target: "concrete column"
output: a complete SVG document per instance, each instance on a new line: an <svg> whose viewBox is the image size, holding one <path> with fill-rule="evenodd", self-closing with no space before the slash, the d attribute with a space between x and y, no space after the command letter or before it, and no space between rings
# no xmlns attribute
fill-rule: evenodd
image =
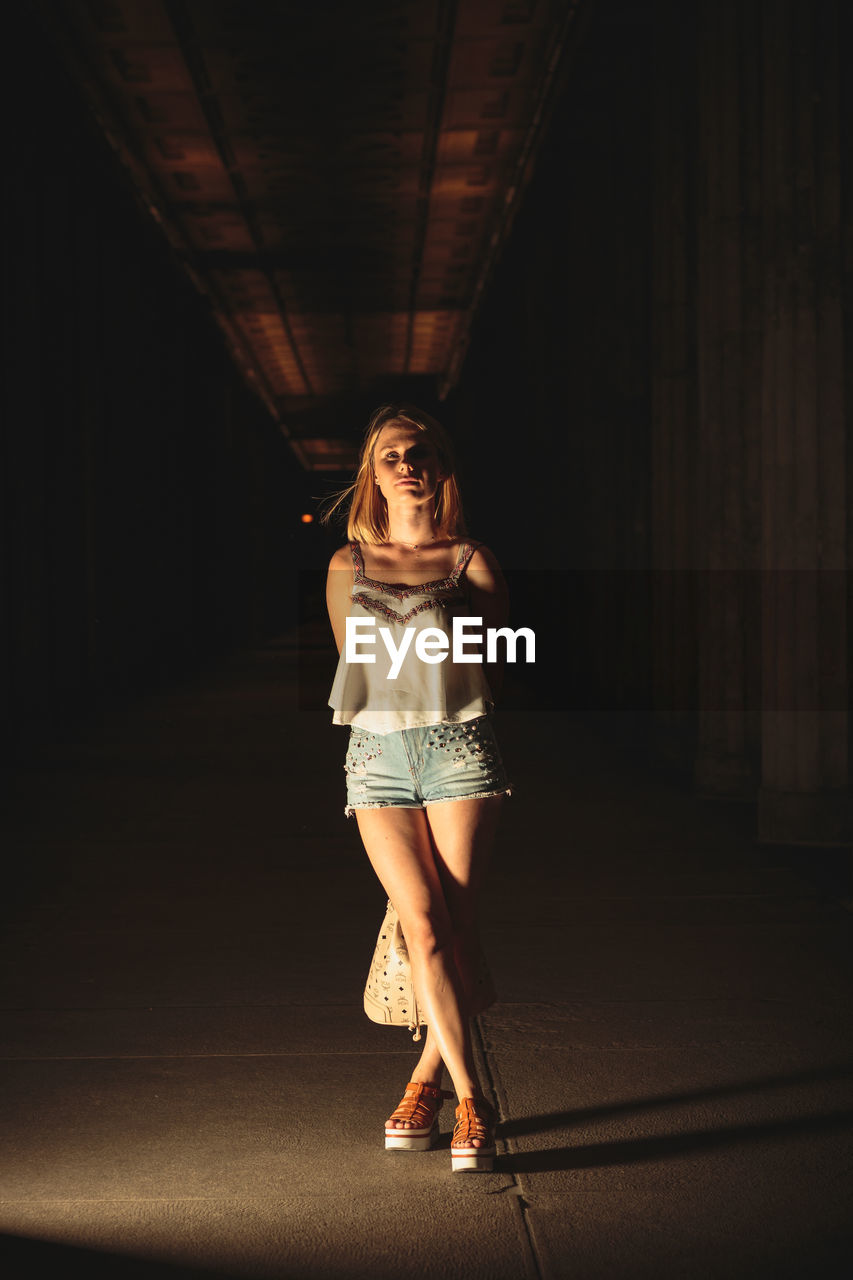
<svg viewBox="0 0 853 1280"><path fill-rule="evenodd" d="M754 97L756 83L750 51L755 48L754 7L735 0L711 0L700 7L697 46L697 326L696 580L698 625L698 714L695 780L698 789L723 794L753 796L758 779L759 696L757 579L760 551L760 301L761 257L756 235L759 204L758 169L758 119Z"/></svg>
<svg viewBox="0 0 853 1280"><path fill-rule="evenodd" d="M841 159L839 67L844 51L839 37L837 0L765 0L763 15L764 94L763 237L767 259L763 300L764 374L761 409L763 533L762 614L762 772L757 829L762 841L820 845L843 844L852 839L848 747L848 657L846 615L847 540L842 305L842 206L839 173Z"/></svg>
<svg viewBox="0 0 853 1280"><path fill-rule="evenodd" d="M693 248L693 183L692 148L695 122L692 110L695 36L692 14L677 0L660 0L656 8L653 138L654 185L652 203L652 390L650 519L652 611L652 686L653 716L651 748L659 763L682 772L693 759L696 733L696 641L694 545L696 411L694 318L695 312L695 266Z"/></svg>

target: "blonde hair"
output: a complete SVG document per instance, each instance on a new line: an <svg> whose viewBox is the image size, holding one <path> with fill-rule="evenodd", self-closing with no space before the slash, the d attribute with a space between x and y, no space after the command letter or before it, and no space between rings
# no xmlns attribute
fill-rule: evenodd
<svg viewBox="0 0 853 1280"><path fill-rule="evenodd" d="M440 536L451 538L464 535L466 531L459 489L455 476L455 461L452 445L444 428L427 413L407 404L382 405L370 417L361 448L358 470L354 482L335 498L320 518L322 523L328 524L336 512L350 499L347 526L347 539L375 545L387 541L389 529L386 501L375 482L373 455L381 429L392 424L401 424L413 427L423 432L434 446L445 478L439 481L435 501L435 518Z"/></svg>

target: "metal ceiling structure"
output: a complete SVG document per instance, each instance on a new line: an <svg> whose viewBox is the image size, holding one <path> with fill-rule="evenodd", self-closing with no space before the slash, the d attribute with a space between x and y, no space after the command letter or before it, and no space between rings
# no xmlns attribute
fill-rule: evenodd
<svg viewBox="0 0 853 1280"><path fill-rule="evenodd" d="M318 408L366 392L387 378L430 377L444 396L458 376L478 301L521 197L576 26L577 0L193 0L39 0L41 19L146 206L212 307L235 357L308 470L336 470L353 465L356 440L330 433Z"/></svg>

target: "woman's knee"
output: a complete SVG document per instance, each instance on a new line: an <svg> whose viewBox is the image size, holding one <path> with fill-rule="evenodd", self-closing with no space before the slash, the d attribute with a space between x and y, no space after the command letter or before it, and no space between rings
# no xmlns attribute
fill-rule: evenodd
<svg viewBox="0 0 853 1280"><path fill-rule="evenodd" d="M403 930L410 953L417 957L427 958L441 951L453 948L455 941L454 931L448 913L437 908L431 908L424 911L416 911L408 914L403 926Z"/></svg>

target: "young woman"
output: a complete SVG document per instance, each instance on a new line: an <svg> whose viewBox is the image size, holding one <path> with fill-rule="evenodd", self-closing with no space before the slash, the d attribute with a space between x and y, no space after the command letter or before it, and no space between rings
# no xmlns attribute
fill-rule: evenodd
<svg viewBox="0 0 853 1280"><path fill-rule="evenodd" d="M484 1097L474 1064L469 1019L494 999L483 974L477 927L477 900L504 796L510 792L489 714L499 683L498 667L479 661L475 644L453 655L453 618L466 617L469 636L506 623L507 591L498 563L486 547L466 538L451 446L444 429L430 416L409 406L393 405L379 408L368 425L356 480L325 517L349 498L348 543L331 557L327 585L328 610L340 657L330 700L335 723L351 725L347 759L347 816L355 813L366 852L398 915L408 946L415 986L429 1026L424 1048L401 1102L385 1126L387 1149L429 1149L438 1134L437 1116L446 1095L440 1083L446 1065L459 1102L451 1147L452 1169L491 1170L495 1153L493 1109ZM346 661L347 618L359 624L358 660Z"/></svg>

